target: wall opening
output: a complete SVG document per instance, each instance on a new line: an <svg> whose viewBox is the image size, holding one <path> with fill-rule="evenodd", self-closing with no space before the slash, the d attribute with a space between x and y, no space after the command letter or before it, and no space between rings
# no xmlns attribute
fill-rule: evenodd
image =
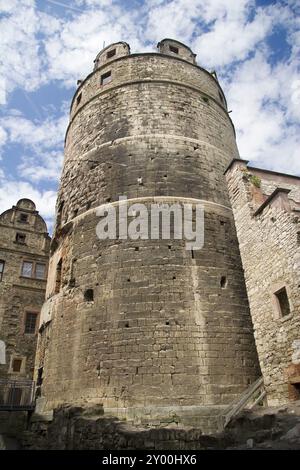
<svg viewBox="0 0 300 470"><path fill-rule="evenodd" d="M15 239L16 243L21 244L25 244L26 242L26 235L21 233L17 233Z"/></svg>
<svg viewBox="0 0 300 470"><path fill-rule="evenodd" d="M287 291L285 287L282 288L274 293L277 305L279 315L282 317L289 315L291 313L289 301Z"/></svg>
<svg viewBox="0 0 300 470"><path fill-rule="evenodd" d="M40 367L38 370L38 372L36 384L37 386L41 386L43 381L43 367Z"/></svg>
<svg viewBox="0 0 300 470"><path fill-rule="evenodd" d="M176 47L171 45L170 44L169 49L172 53L179 54L179 49Z"/></svg>
<svg viewBox="0 0 300 470"><path fill-rule="evenodd" d="M4 260L0 260L0 282L2 281L3 277L5 262Z"/></svg>
<svg viewBox="0 0 300 470"><path fill-rule="evenodd" d="M224 289L226 288L228 283L227 278L226 276L221 276L220 283L221 288Z"/></svg>
<svg viewBox="0 0 300 470"><path fill-rule="evenodd" d="M76 105L78 106L80 104L82 96L82 92L81 94L80 92L76 99Z"/></svg>
<svg viewBox="0 0 300 470"><path fill-rule="evenodd" d="M22 270L21 274L22 276L30 278L33 277L33 262L25 261L24 261L22 265Z"/></svg>
<svg viewBox="0 0 300 470"><path fill-rule="evenodd" d="M46 265L41 263L36 263L35 268L35 275L36 279L45 279L46 275Z"/></svg>
<svg viewBox="0 0 300 470"><path fill-rule="evenodd" d="M12 364L12 371L15 372L19 372L21 371L22 363L22 359L16 358L17 359L13 359Z"/></svg>
<svg viewBox="0 0 300 470"><path fill-rule="evenodd" d="M116 49L111 49L113 50L108 51L106 56L108 60L110 58L111 58L116 55Z"/></svg>
<svg viewBox="0 0 300 470"><path fill-rule="evenodd" d="M88 302L94 301L94 293L93 289L89 288L90 289L86 289L84 293L84 299L87 303Z"/></svg>
<svg viewBox="0 0 300 470"><path fill-rule="evenodd" d="M55 289L55 293L59 293L60 291L61 286L62 268L62 257L57 264L56 271L56 276Z"/></svg>
<svg viewBox="0 0 300 470"><path fill-rule="evenodd" d="M105 85L109 83L112 79L111 75L111 71L110 71L106 73L101 76L101 85Z"/></svg>
<svg viewBox="0 0 300 470"><path fill-rule="evenodd" d="M28 221L28 214L22 213L21 213L19 217L18 221L22 223L27 223Z"/></svg>
<svg viewBox="0 0 300 470"><path fill-rule="evenodd" d="M36 332L37 320L38 314L35 312L26 312L25 316L25 320L24 333L27 334L35 334Z"/></svg>

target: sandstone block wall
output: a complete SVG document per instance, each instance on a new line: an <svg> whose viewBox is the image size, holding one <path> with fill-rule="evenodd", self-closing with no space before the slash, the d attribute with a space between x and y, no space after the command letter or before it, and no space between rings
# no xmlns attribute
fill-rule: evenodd
<svg viewBox="0 0 300 470"><path fill-rule="evenodd" d="M300 294L299 290L300 280L300 246L299 242L300 224L300 178L278 174L250 167L244 161L235 161L226 173L245 275L247 290L254 327L257 350L270 405L276 405L299 397L300 372L300 336L299 332L300 320ZM281 310L276 293L282 292L282 288L286 290L290 310Z"/></svg>
<svg viewBox="0 0 300 470"><path fill-rule="evenodd" d="M183 58L156 54L134 54L111 60L89 75L76 92L71 109L70 124L67 131L64 166L58 198L56 227L52 245L46 303L43 308L37 368L43 367L43 382L41 390L48 410L64 403L103 403L105 410L117 416L163 420L164 414L194 411L198 415L215 413L239 395L259 374L251 322L234 224L223 172L233 156L238 156L233 127L226 110L219 84L211 74ZM202 251L186 251L184 240L99 240L96 235L96 208L104 202L118 207L120 194L148 206L151 202L202 203L205 207L205 243ZM101 86L101 76L110 70L112 80ZM93 290L93 298L89 300L84 296L88 290Z"/></svg>
<svg viewBox="0 0 300 470"><path fill-rule="evenodd" d="M26 199L21 199L16 206L0 215L0 259L4 266L0 279L0 340L4 342L6 351L5 364L0 364L0 378L32 378L33 374L37 337L38 324L37 320L35 333L25 333L26 312L33 312L38 314L45 299L45 295L50 239L47 232L46 224L36 210L33 202ZM33 272L32 277L23 277L22 272L22 265L25 260L34 264L38 263L45 266L45 272L44 279L38 279ZM13 371L12 359L22 359L21 371ZM19 233L26 237L24 243L17 242L15 236ZM28 218L25 223L20 220L21 216Z"/></svg>

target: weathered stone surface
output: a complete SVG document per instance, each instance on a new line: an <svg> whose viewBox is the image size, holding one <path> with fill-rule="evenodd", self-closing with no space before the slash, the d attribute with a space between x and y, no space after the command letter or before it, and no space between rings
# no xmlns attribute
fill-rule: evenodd
<svg viewBox="0 0 300 470"><path fill-rule="evenodd" d="M300 235L299 211L300 207L300 178L248 167L246 162L236 160L227 171L228 187L237 230L253 324L256 343L269 405L279 405L286 402L290 399L295 400L300 398L300 366L299 362L300 326ZM289 308L281 307L276 293L281 292L285 289L289 304Z"/></svg>
<svg viewBox="0 0 300 470"><path fill-rule="evenodd" d="M36 210L33 202L27 199L21 199L17 205L0 215L0 262L2 267L0 275L0 338L5 344L5 363L0 363L0 378L33 378L33 372L37 338L38 322L37 317L35 331L26 332L26 315L28 311L38 315L45 298L50 239L45 222ZM33 265L32 275L26 277L22 271L23 262L29 262ZM21 360L20 370L13 370L13 359ZM43 273L43 278L39 278ZM22 237L17 238L18 234Z"/></svg>
<svg viewBox="0 0 300 470"><path fill-rule="evenodd" d="M83 405L88 403L103 404L105 412L140 423L151 422L153 426L171 422L198 424L211 431L211 421L258 376L259 371L236 234L223 172L233 156L238 156L234 131L219 84L211 74L182 57L178 55L144 54L125 55L105 62L83 81L76 93L72 104L70 124L67 131L64 166L58 198L56 227L53 239L47 288L47 302L43 308L36 367L44 370L42 389L46 411L67 403ZM205 244L202 250L192 252L185 249L185 240L99 240L96 235L97 216L96 208L105 202L117 207L120 194L149 207L150 202L203 204L205 209ZM101 86L101 77L111 71L112 80ZM93 300L86 299L85 292L93 289Z"/></svg>

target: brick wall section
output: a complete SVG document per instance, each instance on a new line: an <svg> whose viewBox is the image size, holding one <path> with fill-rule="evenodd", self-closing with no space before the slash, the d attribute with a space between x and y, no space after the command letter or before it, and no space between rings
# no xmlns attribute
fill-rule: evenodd
<svg viewBox="0 0 300 470"><path fill-rule="evenodd" d="M293 177L247 167L246 162L235 161L226 173L245 275L247 289L261 369L268 395L268 404L277 405L299 396L289 384L292 375L300 376L299 369L300 357L299 352L300 300L299 285L300 251L298 234L300 230L299 219L300 197L300 178ZM290 306L290 315L284 316L279 314L274 293L285 285L288 294ZM288 194L283 191L269 201L265 208L255 215L258 208L278 188L290 190Z"/></svg>
<svg viewBox="0 0 300 470"><path fill-rule="evenodd" d="M107 70L105 65L87 78L80 89L90 97L75 113L73 108L66 141L65 160L57 206L58 215L52 247L47 292L48 301L44 306L41 321L45 326L40 338L41 361L36 367L44 367L42 393L48 410L64 403L98 402L118 415L149 414L149 419L171 412L180 413L184 406L213 411L229 403L255 380L259 372L237 240L223 172L234 154L238 155L233 128L225 108L217 102L219 85L209 73L185 61L153 54L129 56L110 62L113 79L99 94L99 75ZM98 221L95 208L105 202L116 205L120 194L146 204L158 197L160 202L203 202L205 206L205 247L193 256L182 240L119 240L99 241L95 232ZM60 261L62 265L61 286L57 293L56 272ZM94 301L84 301L84 291L93 288ZM227 277L226 289L221 286L221 276ZM186 85L197 81L197 91ZM134 84L126 84L129 79L140 80ZM206 90L212 96L203 101ZM169 82L175 77L181 84Z"/></svg>
<svg viewBox="0 0 300 470"><path fill-rule="evenodd" d="M0 378L16 378L25 377L32 378L33 374L35 353L36 349L37 334L24 334L26 311L39 312L44 301L45 295L48 258L50 239L47 233L46 224L36 210L33 202L26 199L21 199L16 206L0 215L0 260L5 261L5 265L0 287L0 339L6 343L6 364L0 365ZM23 277L21 272L23 261L30 261L45 264L46 268L44 280ZM11 362L14 357L23 359L21 371L14 373L11 369ZM16 233L26 234L25 244L16 243ZM20 214L28 215L28 222L20 223Z"/></svg>

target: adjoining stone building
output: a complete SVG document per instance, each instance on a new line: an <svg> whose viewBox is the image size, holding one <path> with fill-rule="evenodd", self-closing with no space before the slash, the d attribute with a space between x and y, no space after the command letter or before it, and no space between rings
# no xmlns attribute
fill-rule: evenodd
<svg viewBox="0 0 300 470"><path fill-rule="evenodd" d="M300 177L293 176L255 168L247 165L247 161L233 160L226 173L231 203L236 226L254 329L257 349L269 405L279 405L294 399L300 399Z"/></svg>
<svg viewBox="0 0 300 470"><path fill-rule="evenodd" d="M47 232L46 223L36 210L35 204L30 199L21 199L11 209L7 210L0 215L0 341L1 345L0 366L0 379L33 379L34 365L40 310L45 298L45 293L49 254L50 238Z"/></svg>
<svg viewBox="0 0 300 470"><path fill-rule="evenodd" d="M65 144L65 158L57 204L56 226L52 242L46 302L42 310L36 368L41 383L39 403L46 412L64 404L103 404L105 413L155 425L163 425L171 422L199 425L206 431L216 428L216 416L260 375L237 238L224 173L233 156L238 157L234 128L229 116L225 97L216 77L195 63L195 55L188 47L177 41L166 39L158 43L158 53L131 54L128 44L122 42L108 46L97 55L93 72L80 82L72 102ZM96 228L98 222L97 209L102 203L120 208L119 196L126 196L131 203L202 204L205 209L205 244L202 250L186 250L185 240L97 239Z"/></svg>

